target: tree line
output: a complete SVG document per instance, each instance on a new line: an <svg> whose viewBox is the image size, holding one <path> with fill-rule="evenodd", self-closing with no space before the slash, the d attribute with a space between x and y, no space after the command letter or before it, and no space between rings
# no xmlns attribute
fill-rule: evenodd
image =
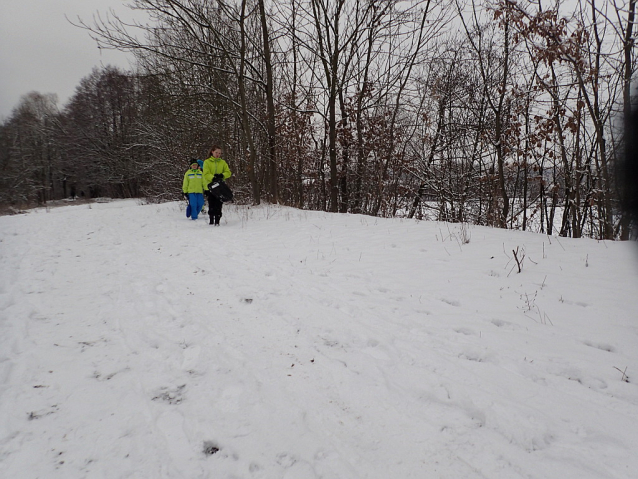
<svg viewBox="0 0 638 479"><path fill-rule="evenodd" d="M263 201L325 211L445 220L579 237L628 239L631 226L618 207L623 195L615 175L622 155L623 125L632 107L632 79L637 65L633 52L635 0L582 0L577 2L517 0L133 0L130 7L145 14L145 22L125 22L112 12L89 23L79 22L102 46L131 52L136 60L133 72L110 67L96 69L81 81L69 102L60 111L53 95L34 92L26 95L0 127L0 201L3 205L40 203L71 196L144 197L158 202L177 198L181 180L191 158L203 158L213 143L220 144L234 174L233 187L243 201L258 204Z"/></svg>

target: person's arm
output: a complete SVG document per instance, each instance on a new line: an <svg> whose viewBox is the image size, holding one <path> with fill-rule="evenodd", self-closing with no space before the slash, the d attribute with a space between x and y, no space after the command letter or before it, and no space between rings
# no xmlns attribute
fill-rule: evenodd
<svg viewBox="0 0 638 479"><path fill-rule="evenodd" d="M187 171L184 176L183 184L182 189L184 194L186 194L188 189L189 181L188 175L188 171Z"/></svg>
<svg viewBox="0 0 638 479"><path fill-rule="evenodd" d="M208 185L212 180L215 171L211 171L211 161L206 160L203 167L204 189L205 190L207 189Z"/></svg>
<svg viewBox="0 0 638 479"><path fill-rule="evenodd" d="M207 187L206 182L202 171L201 180L202 192L205 196L207 189Z"/></svg>

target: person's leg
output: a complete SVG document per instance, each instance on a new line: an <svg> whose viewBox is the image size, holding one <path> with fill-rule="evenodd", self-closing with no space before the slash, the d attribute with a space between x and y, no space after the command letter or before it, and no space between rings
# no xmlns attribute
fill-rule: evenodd
<svg viewBox="0 0 638 479"><path fill-rule="evenodd" d="M212 225L214 224L214 197L208 192L206 193L208 200L208 208L209 220L210 218L209 224Z"/></svg>
<svg viewBox="0 0 638 479"><path fill-rule="evenodd" d="M188 195L189 205L191 209L191 218L192 220L196 220L198 215L197 205L198 203L197 199L197 195L194 193L189 193Z"/></svg>
<svg viewBox="0 0 638 479"><path fill-rule="evenodd" d="M190 210L190 215L191 219L195 219L197 218L197 214L195 211L196 205L196 201L195 194L191 193L188 193L188 199Z"/></svg>
<svg viewBox="0 0 638 479"><path fill-rule="evenodd" d="M211 211L212 209L211 218L215 225L220 225L220 219L222 215L222 209L223 203L217 198L211 195Z"/></svg>
<svg viewBox="0 0 638 479"><path fill-rule="evenodd" d="M198 193L194 194L193 193L194 199L194 200L192 204L192 219L195 220L198 218L199 213L200 213L204 203L204 199L203 194Z"/></svg>

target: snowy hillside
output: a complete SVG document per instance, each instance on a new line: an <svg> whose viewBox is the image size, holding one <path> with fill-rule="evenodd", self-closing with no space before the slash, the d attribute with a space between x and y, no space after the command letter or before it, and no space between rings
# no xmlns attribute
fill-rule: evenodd
<svg viewBox="0 0 638 479"><path fill-rule="evenodd" d="M134 200L36 210L25 215L0 217L0 478L62 478L431 479L570 479L635 478L638 470L638 257L636 244L576 240L476 227L302 211L286 208L228 206L219 228L186 219L183 204L140 205ZM519 275L512 250L524 261Z"/></svg>

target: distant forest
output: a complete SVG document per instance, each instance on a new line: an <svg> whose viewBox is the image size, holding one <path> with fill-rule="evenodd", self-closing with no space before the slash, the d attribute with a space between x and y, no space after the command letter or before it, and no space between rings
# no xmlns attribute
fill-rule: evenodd
<svg viewBox="0 0 638 479"><path fill-rule="evenodd" d="M128 24L112 12L80 25L103 46L133 53L135 69L97 68L80 82L68 103L59 108L55 95L32 92L24 96L0 127L0 205L17 209L70 197L144 198L157 202L177 199L191 158L205 159L212 144L220 145L234 175L230 181L239 202L258 204L262 201L308 209L389 217L424 218L598 239L628 239L630 223L620 210L621 193L617 175L622 156L623 128L632 106L632 79L636 70L634 17L636 0L533 1L529 0L131 0L131 7L146 15L148 22Z"/></svg>

